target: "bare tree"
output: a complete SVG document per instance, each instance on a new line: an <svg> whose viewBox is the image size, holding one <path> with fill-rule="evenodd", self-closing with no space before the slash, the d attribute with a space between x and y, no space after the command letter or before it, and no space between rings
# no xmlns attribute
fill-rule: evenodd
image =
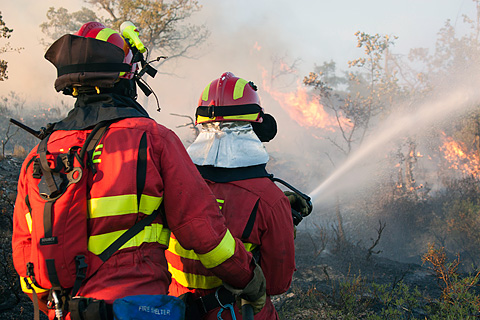
<svg viewBox="0 0 480 320"><path fill-rule="evenodd" d="M10 132L11 127L11 123L9 123L5 136L5 138L1 140L2 148L2 158L5 158L5 148L8 143L13 136L18 133L19 128L17 127L15 131L14 132Z"/></svg>
<svg viewBox="0 0 480 320"><path fill-rule="evenodd" d="M188 52L194 47L201 45L210 34L204 25L192 25L186 22L190 16L202 8L196 0L178 0L164 1L142 0L115 1L103 0L84 0L88 7L83 7L78 11L70 13L67 9L61 7L57 9L50 7L47 13L47 21L40 25L42 31L49 38L42 41L46 45L64 34L76 32L84 23L91 21L98 21L118 31L120 25L125 21L132 21L140 31L140 37L145 46L153 51L161 51L162 55L167 55L170 59L180 57L189 57Z"/></svg>
<svg viewBox="0 0 480 320"><path fill-rule="evenodd" d="M372 244L368 249L366 260L368 260L371 258L372 254L378 254L382 252L381 250L374 251L374 248L378 245L382 235L382 233L386 226L386 223L381 224L383 223L380 220L379 223L379 228L375 231L377 231L377 237L374 241L372 238Z"/></svg>
<svg viewBox="0 0 480 320"><path fill-rule="evenodd" d="M189 127L193 132L195 138L199 135L200 131L196 125L195 126L195 121L191 116L172 113L170 114L176 116L181 117L188 118L190 121L176 127L178 128L185 127Z"/></svg>

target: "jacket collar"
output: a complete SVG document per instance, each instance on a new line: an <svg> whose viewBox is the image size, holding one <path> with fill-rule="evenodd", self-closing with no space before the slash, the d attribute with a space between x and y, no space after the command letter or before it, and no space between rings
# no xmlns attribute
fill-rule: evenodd
<svg viewBox="0 0 480 320"><path fill-rule="evenodd" d="M61 120L54 125L54 130L83 130L91 127L102 121L106 121L119 120L124 118L139 117L149 117L148 113L141 105L131 98L114 93L102 93L100 94L83 94L78 96L74 108L69 113L65 119Z"/></svg>

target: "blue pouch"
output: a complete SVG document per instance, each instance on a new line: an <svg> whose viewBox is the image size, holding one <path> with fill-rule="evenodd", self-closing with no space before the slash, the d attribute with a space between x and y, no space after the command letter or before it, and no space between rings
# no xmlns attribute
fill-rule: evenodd
<svg viewBox="0 0 480 320"><path fill-rule="evenodd" d="M113 306L114 319L119 320L183 320L185 316L185 305L183 301L177 297L165 295L137 295L133 296L128 296L114 301Z"/></svg>

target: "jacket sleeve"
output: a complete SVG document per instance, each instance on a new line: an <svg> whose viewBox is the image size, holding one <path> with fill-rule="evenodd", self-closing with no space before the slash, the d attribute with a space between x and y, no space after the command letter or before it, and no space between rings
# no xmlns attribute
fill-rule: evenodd
<svg viewBox="0 0 480 320"><path fill-rule="evenodd" d="M163 147L161 148L160 161L161 174L164 186L164 202L167 221L170 229L175 235L181 246L188 250L193 249L204 266L225 282L235 287L244 288L253 276L254 263L251 254L246 251L241 241L233 237L227 228L225 220L220 211L214 196L192 162L182 143L171 130L163 138Z"/></svg>
<svg viewBox="0 0 480 320"><path fill-rule="evenodd" d="M267 295L276 295L281 294L287 291L291 284L293 273L295 269L294 231L290 205L288 199L283 195L276 204L270 207L260 203L259 209L264 211L261 216L264 218L261 228L265 230L261 239L261 257L260 264L266 278L267 288Z"/></svg>

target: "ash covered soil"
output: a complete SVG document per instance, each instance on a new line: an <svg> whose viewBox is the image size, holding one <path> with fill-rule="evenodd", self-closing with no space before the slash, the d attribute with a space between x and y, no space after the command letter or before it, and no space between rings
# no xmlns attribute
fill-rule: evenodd
<svg viewBox="0 0 480 320"><path fill-rule="evenodd" d="M296 302L313 290L322 294L325 299L325 304L332 304L339 283L343 281L351 281L360 275L365 282L374 282L378 284L389 284L396 283L401 280L410 287L416 287L426 296L437 297L441 293L438 288L436 278L428 269L419 264L410 264L389 260L378 255L374 255L367 259L367 251L356 248L351 248L340 253L335 253L325 250L317 254L318 243L315 243L315 235L305 231L297 233L296 244L296 258L297 270L294 275L291 288L284 294L272 298L277 309L281 311L297 308ZM2 234L0 252L0 319L33 319L33 306L30 300L18 290L18 278L6 262L11 256L11 221L18 177L23 159L7 157L0 161L0 183L1 219L0 230ZM300 308L295 312L295 316L289 315L287 319L325 319L322 315L323 301L315 305L310 304Z"/></svg>
<svg viewBox="0 0 480 320"><path fill-rule="evenodd" d="M365 319L369 313L378 313L386 306L364 288L371 288L371 284L384 285L388 292L401 281L412 290L416 288L422 296L420 305L427 305L430 300L439 298L442 292L437 279L431 270L421 265L421 259L418 263L403 263L374 255L367 259L367 250L356 247L352 247L342 252L334 253L324 250L318 255L315 251L318 245L314 245L312 235L305 232L298 233L295 241L296 253L296 270L294 274L291 287L285 294L271 298L282 319L302 320L311 319ZM344 312L344 303L353 296L355 302L351 303L368 307L359 307L358 313L354 312L347 316ZM427 314L421 307L411 311L411 318L427 319ZM351 293L350 297L342 296L340 287L346 283L353 284L345 291ZM338 310L338 315L332 316L331 310ZM331 312L324 312L327 307Z"/></svg>

